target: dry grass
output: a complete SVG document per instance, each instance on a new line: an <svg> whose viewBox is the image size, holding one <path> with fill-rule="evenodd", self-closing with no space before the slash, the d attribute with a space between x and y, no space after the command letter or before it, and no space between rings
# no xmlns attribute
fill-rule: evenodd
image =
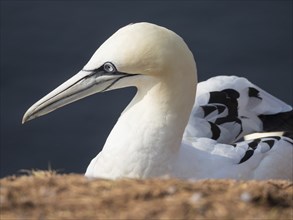
<svg viewBox="0 0 293 220"><path fill-rule="evenodd" d="M61 175L51 171L31 171L28 175L7 177L0 180L1 219L127 219L193 219L197 218L204 219L293 219L293 183L288 181L247 181L219 180L187 181L172 179L133 180L127 179L114 181L106 180L89 180L78 174Z"/></svg>

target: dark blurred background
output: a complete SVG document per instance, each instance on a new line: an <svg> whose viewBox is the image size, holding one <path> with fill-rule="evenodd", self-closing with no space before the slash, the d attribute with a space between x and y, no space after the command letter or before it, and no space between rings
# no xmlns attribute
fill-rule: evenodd
<svg viewBox="0 0 293 220"><path fill-rule="evenodd" d="M292 105L293 100L292 83L292 1L148 1L48 1L1 1L1 169L1 176L17 173L21 169L46 169L50 166L63 172L73 172L84 173L90 161L101 149L110 131L124 108L135 94L135 89L124 89L96 95L86 98L21 126L22 116L31 105L81 69L98 47L117 29L130 23L146 21L158 24L173 30L183 37L193 52L197 62L199 79L201 81L220 74L243 76L282 100Z"/></svg>

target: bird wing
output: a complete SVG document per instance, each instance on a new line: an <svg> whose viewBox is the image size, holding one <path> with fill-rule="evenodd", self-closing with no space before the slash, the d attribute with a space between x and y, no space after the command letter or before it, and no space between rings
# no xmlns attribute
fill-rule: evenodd
<svg viewBox="0 0 293 220"><path fill-rule="evenodd" d="M235 76L217 76L203 82L198 83L195 102L186 128L184 134L184 139L205 137L215 140L219 143L231 144L248 134L265 131L293 130L293 114L292 107L266 92L246 79Z"/></svg>
<svg viewBox="0 0 293 220"><path fill-rule="evenodd" d="M285 178L292 179L293 171L292 157L293 149L293 112L291 106L274 97L246 79L234 76L217 76L198 84L195 102L191 113L190 118L184 133L182 149L183 154L194 155L199 155L196 159L196 163L207 163L202 173L202 177L212 176L216 178L242 178L250 179ZM267 131L288 131L279 136L272 134L263 137L255 136L250 139L241 140L245 135Z"/></svg>
<svg viewBox="0 0 293 220"><path fill-rule="evenodd" d="M275 136L270 136L243 141L233 144L223 144L209 138L197 138L184 140L181 151L184 156L180 162L185 165L184 169L190 172L189 176L195 176L199 178L225 178L248 179L288 179L292 180L293 176L293 166L292 162L293 158L293 134L287 133L283 137ZM201 164L200 169L196 169L200 163ZM184 175L184 172L180 172L179 175ZM190 160L186 160L189 156Z"/></svg>

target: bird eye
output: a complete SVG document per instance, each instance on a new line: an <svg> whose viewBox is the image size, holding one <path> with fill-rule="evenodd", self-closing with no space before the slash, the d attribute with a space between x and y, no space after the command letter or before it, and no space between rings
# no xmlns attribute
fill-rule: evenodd
<svg viewBox="0 0 293 220"><path fill-rule="evenodd" d="M108 62L104 64L104 70L109 73L112 73L116 71L116 68L115 67L112 63Z"/></svg>

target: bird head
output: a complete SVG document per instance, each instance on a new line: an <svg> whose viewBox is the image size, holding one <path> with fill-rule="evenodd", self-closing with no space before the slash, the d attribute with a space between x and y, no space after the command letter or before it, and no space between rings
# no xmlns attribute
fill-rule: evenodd
<svg viewBox="0 0 293 220"><path fill-rule="evenodd" d="M100 92L108 91L114 89L132 86L141 87L148 79L160 79L160 81L173 78L174 83L183 76L178 76L177 72L192 72L195 76L195 63L192 54L184 42L182 38L170 30L160 26L148 23L138 23L128 25L120 29L115 33L100 46L82 70L30 107L25 114L22 122L25 122L53 111L58 108L90 95Z"/></svg>

